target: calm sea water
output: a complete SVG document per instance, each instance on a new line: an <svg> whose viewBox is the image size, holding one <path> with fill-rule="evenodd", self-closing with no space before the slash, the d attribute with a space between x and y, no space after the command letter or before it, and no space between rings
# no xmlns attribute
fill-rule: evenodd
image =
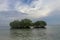
<svg viewBox="0 0 60 40"><path fill-rule="evenodd" d="M49 26L45 27L48 29L39 29L41 28L37 29L24 29L16 30L18 29L13 30L7 29L0 29L0 40L60 40L60 26L56 26L58 25L54 26Z"/></svg>

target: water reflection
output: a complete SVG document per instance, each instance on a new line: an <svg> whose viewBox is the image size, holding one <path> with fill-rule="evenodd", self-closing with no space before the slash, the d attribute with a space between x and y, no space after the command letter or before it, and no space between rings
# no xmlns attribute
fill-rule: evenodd
<svg viewBox="0 0 60 40"><path fill-rule="evenodd" d="M15 30L10 30L10 38L13 40L47 40L46 29L22 29L18 30L14 29Z"/></svg>

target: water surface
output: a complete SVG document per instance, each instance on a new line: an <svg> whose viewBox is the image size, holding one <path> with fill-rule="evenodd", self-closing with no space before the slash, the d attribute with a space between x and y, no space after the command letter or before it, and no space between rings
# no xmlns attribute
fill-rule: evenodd
<svg viewBox="0 0 60 40"><path fill-rule="evenodd" d="M40 29L42 28L36 29L17 29L19 30L16 29L12 30L8 29L0 29L0 40L60 40L60 26L47 26L46 28L48 29Z"/></svg>

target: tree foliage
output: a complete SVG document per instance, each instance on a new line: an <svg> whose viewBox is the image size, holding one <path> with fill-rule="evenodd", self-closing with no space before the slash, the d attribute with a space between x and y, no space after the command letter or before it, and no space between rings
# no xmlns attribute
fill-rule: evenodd
<svg viewBox="0 0 60 40"><path fill-rule="evenodd" d="M12 22L10 22L11 29L12 28L16 28L20 27L20 21L16 20Z"/></svg>
<svg viewBox="0 0 60 40"><path fill-rule="evenodd" d="M44 27L48 24L44 21L36 21L35 23L31 23L33 22L29 19L23 19L20 21L16 20L12 22L10 22L11 29L12 28L16 29L25 28L30 28L30 26L32 26L35 27L33 26L40 27L38 26Z"/></svg>
<svg viewBox="0 0 60 40"><path fill-rule="evenodd" d="M22 19L20 23L21 27L28 28L29 28L29 27L32 23L32 21L28 19L23 19L23 21Z"/></svg>
<svg viewBox="0 0 60 40"><path fill-rule="evenodd" d="M38 27L42 28L46 28L44 27L48 24L44 21L38 21L33 24L37 27L35 28L40 28Z"/></svg>
<svg viewBox="0 0 60 40"><path fill-rule="evenodd" d="M11 28L17 28L15 29L20 28L29 28L29 27L32 23L33 22L29 19L23 19L20 21L16 20L10 23Z"/></svg>

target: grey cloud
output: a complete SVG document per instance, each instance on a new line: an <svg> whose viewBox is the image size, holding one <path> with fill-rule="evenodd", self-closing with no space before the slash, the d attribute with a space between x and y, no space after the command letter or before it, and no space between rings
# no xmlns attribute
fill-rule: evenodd
<svg viewBox="0 0 60 40"><path fill-rule="evenodd" d="M45 20L48 24L53 25L60 25L60 10L56 10L52 11L48 17L43 18L43 20Z"/></svg>
<svg viewBox="0 0 60 40"><path fill-rule="evenodd" d="M0 12L0 26L6 25L10 24L8 23L14 20L18 20L19 19L20 20L26 17L27 14L15 11L4 11Z"/></svg>
<svg viewBox="0 0 60 40"><path fill-rule="evenodd" d="M28 14L27 13L21 13L21 12L16 11L15 6L16 6L16 3L20 2L21 0L8 0L8 3L7 4L8 4L9 8L8 8L9 10L8 11L0 11L0 26L3 26L3 25L9 25L9 22L14 20L15 18L16 20L18 19L20 20L24 18L27 18ZM38 19L36 18L36 19L32 19L33 21L36 21L36 20L45 20L48 24L60 24L60 5L59 4L60 2L58 2L59 0L44 0L43 5L47 5L47 6L52 7L52 10L54 8L54 10L52 12L49 12L49 15L47 17L41 18L40 17ZM3 3L4 6L3 0L2 1L0 0L0 4L2 4ZM43 8L44 6L41 6L42 8L40 10L43 10ZM59 6L58 8L57 6ZM56 9L54 7L56 7ZM39 14L37 15L38 16ZM6 3L6 2L5 2ZM28 2L27 3L28 3ZM23 3L24 4L24 3ZM53 4L53 5L52 5ZM51 5L52 5L52 6ZM58 10L59 9L59 10ZM33 14L34 15L34 14ZM35 16L36 16L36 15Z"/></svg>

